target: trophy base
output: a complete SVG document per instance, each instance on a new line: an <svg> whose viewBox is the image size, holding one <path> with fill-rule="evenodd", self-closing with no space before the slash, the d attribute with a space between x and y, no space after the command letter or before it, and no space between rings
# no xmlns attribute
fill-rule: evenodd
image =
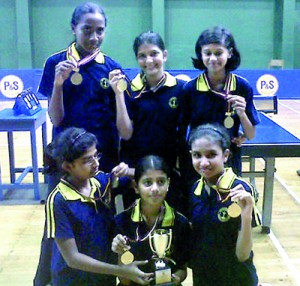
<svg viewBox="0 0 300 286"><path fill-rule="evenodd" d="M167 268L161 269L155 271L155 285L164 286L174 285L171 280L171 270L168 266Z"/></svg>

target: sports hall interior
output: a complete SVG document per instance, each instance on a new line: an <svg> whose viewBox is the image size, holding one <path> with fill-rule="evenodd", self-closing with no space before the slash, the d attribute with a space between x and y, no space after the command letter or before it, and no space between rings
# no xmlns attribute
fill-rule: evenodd
<svg viewBox="0 0 300 286"><path fill-rule="evenodd" d="M268 74L273 75L278 81L278 89L275 94L278 106L275 111L268 111L266 115L294 136L300 139L300 53L300 0L112 0L94 0L104 8L108 21L105 41L101 49L115 59L128 71L136 71L137 65L132 46L134 38L142 32L152 30L160 33L164 40L169 54L166 69L179 73L188 70L193 77L199 73L193 68L191 59L194 55L194 45L201 31L215 25L222 25L232 31L242 58L240 68L236 71L248 79L253 88L254 93L258 93L257 80L261 75ZM50 55L68 46L74 40L70 25L71 14L75 6L83 2L78 0L26 0L1 0L0 19L5 19L0 27L0 35L3 40L0 46L0 111L13 107L16 99L12 96L7 97L3 93L3 78L8 75L16 75L23 80L24 88L31 87L36 92L45 60ZM253 228L254 246L254 260L261 282L275 286L300 286L300 176L296 173L300 168L300 150L298 156L276 158L272 216L270 233L263 233L261 227ZM0 285L23 286L31 285L37 266L44 223L44 204L40 201L45 198L47 187L43 180L43 175L39 173L40 189L40 199L35 198L33 189L5 189L0 204L1 235L0 240ZM15 164L23 168L32 165L30 133L26 132L14 132ZM10 183L10 174L8 152L8 141L6 132L0 132L0 184ZM261 214L263 209L264 177L255 177L255 184L259 194L258 208ZM36 131L39 167L43 165L42 131L40 126ZM256 171L264 171L266 167L262 156L255 159ZM51 141L51 123L47 115L46 122L47 142ZM47 100L37 93L42 108L47 108ZM192 286L191 270L183 286ZM33 178L31 172L24 178L23 183L32 182ZM244 161L243 170L250 170L249 161ZM273 97L268 103L274 109ZM271 62L272 58L279 61Z"/></svg>

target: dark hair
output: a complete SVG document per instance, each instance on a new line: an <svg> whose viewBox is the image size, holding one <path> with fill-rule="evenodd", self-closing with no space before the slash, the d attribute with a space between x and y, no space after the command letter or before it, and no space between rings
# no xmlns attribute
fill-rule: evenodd
<svg viewBox="0 0 300 286"><path fill-rule="evenodd" d="M194 67L201 70L205 70L206 68L203 62L201 51L204 45L214 44L218 44L223 45L231 52L231 56L228 60L225 67L226 71L231 71L236 69L239 67L241 60L240 54L236 46L233 36L229 30L225 28L219 27L221 26L217 26L210 29L207 29L201 33L197 41L195 46L195 50L197 58L192 58L192 60Z"/></svg>
<svg viewBox="0 0 300 286"><path fill-rule="evenodd" d="M94 3L90 2L86 2L76 7L72 15L71 24L72 27L77 25L79 23L82 16L83 15L89 13L98 13L102 15L104 17L105 21L105 26L107 26L107 19L104 10L98 5Z"/></svg>
<svg viewBox="0 0 300 286"><path fill-rule="evenodd" d="M51 173L57 171L62 171L61 168L62 163L65 161L70 163L81 157L88 149L94 145L97 145L97 139L95 135L91 133L85 131L85 129L80 128L70 127L63 131L54 141L47 145L44 151L44 167L45 173Z"/></svg>
<svg viewBox="0 0 300 286"><path fill-rule="evenodd" d="M139 47L143 44L148 43L146 44L151 44L155 45L161 49L163 51L165 50L165 46L164 42L159 34L151 31L146 32L140 34L140 35L136 37L134 41L133 48L135 55L136 56L137 56Z"/></svg>
<svg viewBox="0 0 300 286"><path fill-rule="evenodd" d="M223 151L230 148L230 137L228 132L226 128L221 125L217 124L203 124L193 129L190 134L188 142L190 147L192 145L194 141L203 137L210 138L210 140L215 142L219 144Z"/></svg>
<svg viewBox="0 0 300 286"><path fill-rule="evenodd" d="M160 170L166 174L169 179L170 175L170 170L168 166L164 160L160 157L155 155L149 155L144 157L139 160L135 167L135 173L134 178L137 185L140 179L144 174L146 172L149 170Z"/></svg>

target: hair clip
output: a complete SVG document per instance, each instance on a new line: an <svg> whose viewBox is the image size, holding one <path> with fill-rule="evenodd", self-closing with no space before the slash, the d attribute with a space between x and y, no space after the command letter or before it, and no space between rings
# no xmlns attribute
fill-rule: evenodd
<svg viewBox="0 0 300 286"><path fill-rule="evenodd" d="M83 132L79 134L72 140L71 144L74 145L74 144L82 135L86 134L86 131Z"/></svg>

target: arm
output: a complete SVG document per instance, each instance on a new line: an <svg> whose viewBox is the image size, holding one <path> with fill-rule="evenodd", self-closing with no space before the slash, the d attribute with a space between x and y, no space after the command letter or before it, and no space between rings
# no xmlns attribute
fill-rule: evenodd
<svg viewBox="0 0 300 286"><path fill-rule="evenodd" d="M250 255L252 248L253 243L252 236L252 228L251 224L252 218L252 213L254 205L254 201L250 193L245 190L243 186L239 184L230 191L230 194L232 201L238 201L238 203L241 208L241 229L239 230L236 247L236 255L239 261L242 262L248 259Z"/></svg>
<svg viewBox="0 0 300 286"><path fill-rule="evenodd" d="M71 61L67 60L59 63L55 66L55 76L52 94L50 99L49 102L48 111L51 121L55 127L58 127L62 122L64 118L63 92L63 84L65 81L69 76L72 70L76 67L74 63Z"/></svg>
<svg viewBox="0 0 300 286"><path fill-rule="evenodd" d="M62 239L55 239L57 246L68 266L72 268L78 269L84 271L102 274L113 275L125 277L142 285L148 284L148 278L152 275L143 272L139 270L138 266L147 263L146 261L142 262L134 262L129 265L115 265L99 261L79 252L74 238L64 240Z"/></svg>
<svg viewBox="0 0 300 286"><path fill-rule="evenodd" d="M116 98L116 102L117 116L116 123L117 127L120 137L128 141L131 137L133 132L133 126L128 114L127 108L125 103L125 99L124 92L119 90L117 87L118 80L119 81L121 77L122 79L122 75L120 70L114 70L109 73L109 81L111 86L114 91Z"/></svg>

